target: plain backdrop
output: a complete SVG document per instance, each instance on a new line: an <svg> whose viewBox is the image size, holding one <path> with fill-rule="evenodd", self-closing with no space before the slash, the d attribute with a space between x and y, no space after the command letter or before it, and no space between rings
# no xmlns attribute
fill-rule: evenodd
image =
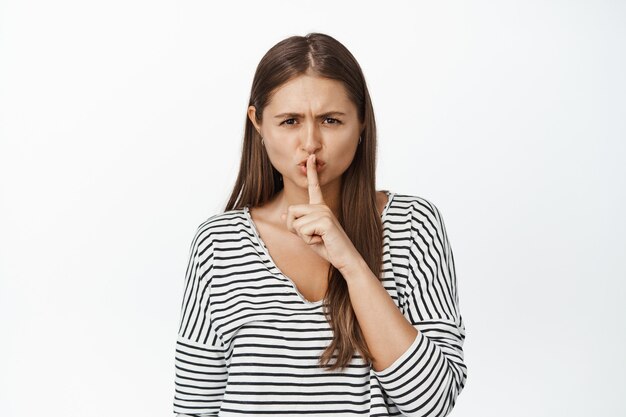
<svg viewBox="0 0 626 417"><path fill-rule="evenodd" d="M174 350L188 251L196 227L210 216L223 210L237 174L250 87L257 63L272 45L289 36L321 31L338 39L357 57L367 78L378 125L378 189L421 196L436 204L442 213L455 258L461 311L466 324L465 356L469 378L451 416L626 416L625 392L626 294L626 162L626 2L613 1L442 1L438 2L290 1L234 2L190 1L0 1L0 414L4 416L171 416L174 391Z"/></svg>

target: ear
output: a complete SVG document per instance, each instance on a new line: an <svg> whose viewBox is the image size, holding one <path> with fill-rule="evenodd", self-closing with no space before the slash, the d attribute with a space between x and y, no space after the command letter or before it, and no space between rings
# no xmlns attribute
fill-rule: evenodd
<svg viewBox="0 0 626 417"><path fill-rule="evenodd" d="M260 134L261 126L258 122L257 124L256 115L256 108L252 105L248 107L248 112L247 110L248 118L250 119L258 133Z"/></svg>

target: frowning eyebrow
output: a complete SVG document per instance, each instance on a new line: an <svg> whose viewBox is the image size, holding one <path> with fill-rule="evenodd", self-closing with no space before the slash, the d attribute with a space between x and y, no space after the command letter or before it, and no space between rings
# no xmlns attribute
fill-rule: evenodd
<svg viewBox="0 0 626 417"><path fill-rule="evenodd" d="M292 117L297 117L304 118L304 114L296 113L292 112L288 112L286 113L282 113L275 116L273 117L277 118ZM343 116L347 115L345 113L338 111L330 111L317 116L319 118L323 118L331 116L339 116L339 115Z"/></svg>

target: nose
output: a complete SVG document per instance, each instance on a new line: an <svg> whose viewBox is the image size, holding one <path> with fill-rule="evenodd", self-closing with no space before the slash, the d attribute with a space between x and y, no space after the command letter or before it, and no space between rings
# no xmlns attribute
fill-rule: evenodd
<svg viewBox="0 0 626 417"><path fill-rule="evenodd" d="M308 128L303 130L304 137L302 140L303 145L303 149L309 154L315 153L321 146L320 133L315 123L309 123Z"/></svg>

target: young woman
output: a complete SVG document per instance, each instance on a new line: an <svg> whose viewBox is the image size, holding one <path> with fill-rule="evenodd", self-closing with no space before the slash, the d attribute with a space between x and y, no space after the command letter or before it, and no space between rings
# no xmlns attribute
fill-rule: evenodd
<svg viewBox="0 0 626 417"><path fill-rule="evenodd" d="M462 349L466 331L460 312L452 251L440 212L432 202L418 196L375 190L376 130L372 104L361 68L351 53L334 38L317 32L288 38L271 47L258 65L252 85L245 127L239 175L225 210L200 224L193 238L186 275L176 351L174 412L183 415L210 416L241 416L245 415L316 416L445 416L451 411L466 382L467 372Z"/></svg>

